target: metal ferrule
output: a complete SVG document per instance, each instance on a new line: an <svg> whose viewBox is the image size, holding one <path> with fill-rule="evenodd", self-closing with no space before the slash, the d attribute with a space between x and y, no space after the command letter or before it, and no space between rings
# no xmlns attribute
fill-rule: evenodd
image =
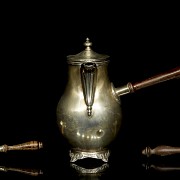
<svg viewBox="0 0 180 180"><path fill-rule="evenodd" d="M125 85L117 88L114 88L114 91L116 95L116 96L120 97L119 96L134 92L134 91L133 87L131 83L129 83Z"/></svg>

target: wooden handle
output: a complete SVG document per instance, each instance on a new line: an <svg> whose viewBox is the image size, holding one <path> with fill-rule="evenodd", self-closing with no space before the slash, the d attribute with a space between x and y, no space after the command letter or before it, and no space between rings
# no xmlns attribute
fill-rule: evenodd
<svg viewBox="0 0 180 180"><path fill-rule="evenodd" d="M180 171L180 167L176 167L175 165L175 167L171 166L159 166L151 164L152 165L147 164L143 164L143 168L144 166L146 170L154 169L155 170L164 172L173 171Z"/></svg>
<svg viewBox="0 0 180 180"><path fill-rule="evenodd" d="M147 79L133 84L134 83L130 83L131 85L131 90L129 91L134 92L140 89L150 86L166 81L171 79L180 78L180 67L177 67L168 71L157 75Z"/></svg>
<svg viewBox="0 0 180 180"><path fill-rule="evenodd" d="M17 168L10 167L0 166L0 171L9 172L7 171L12 171L22 173L29 175L34 176L42 175L43 173L43 171L39 169L31 169Z"/></svg>
<svg viewBox="0 0 180 180"><path fill-rule="evenodd" d="M30 141L28 142L27 142L15 145L9 146L5 144L1 146L0 147L0 152L6 152L12 150L38 150L42 148L43 146L42 142L36 141Z"/></svg>
<svg viewBox="0 0 180 180"><path fill-rule="evenodd" d="M150 147L146 147L146 148L142 150L142 154L147 156L148 157L152 155L166 156L169 155L176 154L180 153L180 147L175 147L163 145L159 146L155 147L157 148L151 149Z"/></svg>

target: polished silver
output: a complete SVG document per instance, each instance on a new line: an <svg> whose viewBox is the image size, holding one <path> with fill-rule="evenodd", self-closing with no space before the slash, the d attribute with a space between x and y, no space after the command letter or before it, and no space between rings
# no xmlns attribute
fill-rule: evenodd
<svg viewBox="0 0 180 180"><path fill-rule="evenodd" d="M171 79L180 77L180 69L179 67L167 73L162 74L134 84L130 83L120 87L114 87L113 83L109 81L108 72L109 56L104 54L98 54L91 49L92 44L87 37L85 44L85 49L81 52L75 55L71 55L67 56L68 72L68 80L64 92L59 101L57 107L57 124L62 134L68 141L71 146L70 154L71 162L88 157L95 158L99 158L106 162L108 161L109 151L106 155L108 145L115 139L121 127L122 119L122 114L120 97L125 94L132 93L139 89Z"/></svg>
<svg viewBox="0 0 180 180"><path fill-rule="evenodd" d="M109 168L109 165L106 163L105 163L98 167L89 169L79 166L73 163L71 163L70 166L76 170L79 174L99 174L103 172L108 168Z"/></svg>
<svg viewBox="0 0 180 180"><path fill-rule="evenodd" d="M121 125L121 120L122 116L121 109L117 100L115 96L113 96L111 83L108 76L107 69L109 60L107 58L110 56L95 53L91 48L92 42L91 44L87 38L85 45L85 50L80 53L76 55L72 55L68 56L68 75L69 79L65 90L63 95L60 100L57 107L57 122L59 126L61 132L67 139L72 146L74 154L70 153L71 157L71 161L81 159L86 156L91 157L100 158L104 161L108 161L103 155L106 151L105 147L116 137L118 132ZM100 157L100 152L103 152L101 156ZM78 149L76 153L74 149ZM74 156L78 156L75 159Z"/></svg>
<svg viewBox="0 0 180 180"><path fill-rule="evenodd" d="M104 149L100 151L86 151L74 149L70 150L70 155L69 153L71 160L70 158L70 162L74 162L80 159L89 158L101 159L102 161L107 162L108 162L108 159L110 155L110 151L108 149Z"/></svg>

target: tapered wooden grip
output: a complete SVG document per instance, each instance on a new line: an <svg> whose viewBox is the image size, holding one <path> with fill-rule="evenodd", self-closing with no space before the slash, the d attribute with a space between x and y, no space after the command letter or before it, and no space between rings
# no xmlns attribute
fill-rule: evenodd
<svg viewBox="0 0 180 180"><path fill-rule="evenodd" d="M158 171L166 172L173 171L180 171L180 167L176 166L164 166L166 165L161 166L152 164L148 165L150 164L143 164L143 168L144 166L146 170L148 170L152 169Z"/></svg>
<svg viewBox="0 0 180 180"><path fill-rule="evenodd" d="M42 148L43 147L43 143L38 141L30 141L28 142L27 142L15 145L9 146L5 144L1 146L0 147L0 152L6 152L12 150L38 150Z"/></svg>
<svg viewBox="0 0 180 180"><path fill-rule="evenodd" d="M18 168L10 167L0 166L0 171L6 172L11 171L18 172L19 173L23 173L28 175L35 176L42 175L43 173L43 171L39 169L32 169Z"/></svg>
<svg viewBox="0 0 180 180"><path fill-rule="evenodd" d="M142 154L147 156L148 157L152 155L166 156L169 155L176 154L180 153L180 147L175 147L163 145L159 146L155 147L157 148L151 149L150 147L146 147L146 148L142 150Z"/></svg>
<svg viewBox="0 0 180 180"><path fill-rule="evenodd" d="M180 78L180 67L177 67L168 71L157 75L147 79L133 84L132 82L131 84L131 92L135 92L137 90L150 86L166 81L171 79Z"/></svg>

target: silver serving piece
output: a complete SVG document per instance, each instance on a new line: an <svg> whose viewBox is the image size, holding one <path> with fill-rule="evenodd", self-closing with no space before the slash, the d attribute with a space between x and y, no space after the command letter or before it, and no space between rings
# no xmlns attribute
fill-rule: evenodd
<svg viewBox="0 0 180 180"><path fill-rule="evenodd" d="M110 152L107 147L115 138L117 135L121 126L122 119L122 115L120 99L122 95L135 92L137 90L171 79L180 77L180 67L174 69L140 82L132 84L131 82L121 87L114 87L113 83L109 81L108 72L109 55L95 53L91 48L92 44L87 37L85 44L85 50L75 55L71 55L67 56L68 70L68 81L64 93L61 97L57 106L57 123L62 134L68 141L71 146L70 155L70 162L73 162L79 159L88 158L96 158L107 162L110 154Z"/></svg>

